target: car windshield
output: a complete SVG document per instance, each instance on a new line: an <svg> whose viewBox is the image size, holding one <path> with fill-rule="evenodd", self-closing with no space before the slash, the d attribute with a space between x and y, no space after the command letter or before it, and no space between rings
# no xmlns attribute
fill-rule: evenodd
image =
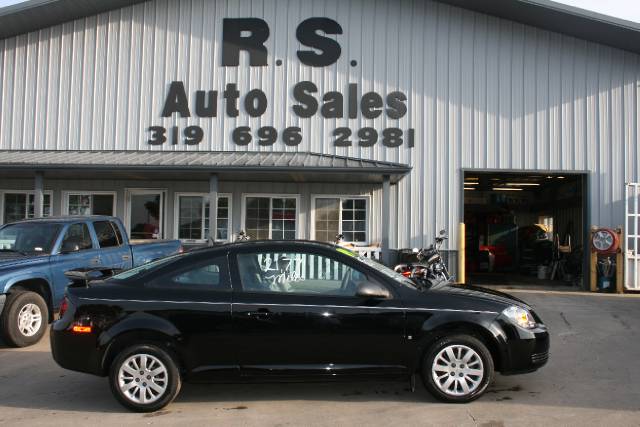
<svg viewBox="0 0 640 427"><path fill-rule="evenodd" d="M152 270L159 268L164 265L168 263L172 262L185 255L183 252L182 254L178 254L150 262L142 265L122 272L111 277L112 280L124 280L137 277L142 275Z"/></svg>
<svg viewBox="0 0 640 427"><path fill-rule="evenodd" d="M25 255L30 254L50 254L52 250L62 225L53 223L27 222L23 223L8 224L0 229L0 252L13 252Z"/></svg>
<svg viewBox="0 0 640 427"><path fill-rule="evenodd" d="M355 255L354 253L355 258L362 263L374 269L395 281L396 282L405 286L415 289L417 288L416 284L410 279L380 263L370 258L365 257L361 255Z"/></svg>

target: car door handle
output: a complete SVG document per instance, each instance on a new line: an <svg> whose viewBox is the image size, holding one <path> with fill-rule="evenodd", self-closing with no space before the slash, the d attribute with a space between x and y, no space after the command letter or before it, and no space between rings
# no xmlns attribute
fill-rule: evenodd
<svg viewBox="0 0 640 427"><path fill-rule="evenodd" d="M92 264L96 264L100 262L100 257L98 256L99 257L95 257L90 260L90 261Z"/></svg>
<svg viewBox="0 0 640 427"><path fill-rule="evenodd" d="M250 311L245 314L249 317L250 317L258 319L264 319L270 316L271 312L267 309L266 308L262 308L255 311Z"/></svg>
<svg viewBox="0 0 640 427"><path fill-rule="evenodd" d="M124 261L128 261L130 258L130 256L128 255L122 255L122 260Z"/></svg>

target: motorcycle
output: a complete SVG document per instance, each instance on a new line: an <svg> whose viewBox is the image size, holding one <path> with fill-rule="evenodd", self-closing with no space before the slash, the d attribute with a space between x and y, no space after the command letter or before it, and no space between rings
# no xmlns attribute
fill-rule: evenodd
<svg viewBox="0 0 640 427"><path fill-rule="evenodd" d="M425 249L413 248L412 255L416 257L417 263L410 262L398 264L394 268L395 271L413 280L421 286L425 286L431 288L444 285L451 282L452 278L444 262L440 253L440 249L444 241L448 239L445 230L441 230L438 236L435 237L435 242Z"/></svg>

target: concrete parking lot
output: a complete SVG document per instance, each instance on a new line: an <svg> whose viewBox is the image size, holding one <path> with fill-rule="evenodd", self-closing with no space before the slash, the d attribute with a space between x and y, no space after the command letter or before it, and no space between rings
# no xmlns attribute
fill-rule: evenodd
<svg viewBox="0 0 640 427"><path fill-rule="evenodd" d="M521 376L497 377L489 392L479 400L469 405L449 405L436 402L420 385L415 393L410 392L407 384L383 383L245 385L185 385L176 401L165 410L151 414L127 413L111 396L106 379L67 371L57 366L50 356L48 338L32 348L10 349L0 343L0 425L121 425L125 424L186 425L334 426L373 425L476 425L480 426L567 425L640 425L640 297L519 292L518 296L533 304L550 328L552 335L552 352L549 364L539 372Z"/></svg>

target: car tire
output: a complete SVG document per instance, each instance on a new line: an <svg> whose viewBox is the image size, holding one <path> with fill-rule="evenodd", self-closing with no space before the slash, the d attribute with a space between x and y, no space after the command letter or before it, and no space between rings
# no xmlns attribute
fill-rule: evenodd
<svg viewBox="0 0 640 427"><path fill-rule="evenodd" d="M8 344L17 347L24 347L32 345L40 341L46 330L49 318L49 313L47 303L38 293L26 291L10 293L0 319L2 327L2 334Z"/></svg>
<svg viewBox="0 0 640 427"><path fill-rule="evenodd" d="M175 360L167 351L155 345L147 344L130 346L119 353L111 365L109 375L110 387L115 398L125 407L136 412L151 412L159 410L171 403L177 395L181 387L181 377ZM138 369L134 369L137 365Z"/></svg>
<svg viewBox="0 0 640 427"><path fill-rule="evenodd" d="M428 348L423 359L421 374L425 386L430 393L439 400L452 403L467 403L479 398L486 390L493 378L494 372L494 364L491 354L483 342L473 336L458 334L440 338Z"/></svg>

